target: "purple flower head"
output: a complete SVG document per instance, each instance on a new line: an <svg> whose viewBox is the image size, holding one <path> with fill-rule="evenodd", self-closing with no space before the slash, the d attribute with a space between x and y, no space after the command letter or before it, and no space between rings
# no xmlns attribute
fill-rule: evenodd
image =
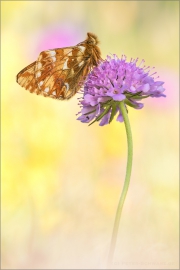
<svg viewBox="0 0 180 270"><path fill-rule="evenodd" d="M151 70L150 67L140 66L144 64L144 60L137 66L138 59L131 59L129 63L126 60L126 56L123 54L120 60L115 54L114 57L107 56L107 59L99 64L99 66L95 67L88 76L84 85L83 98L79 101L82 108L80 114L82 115L78 118L81 122L88 123L93 120L92 124L96 121L100 121L101 126L105 125L111 122L118 112L117 121L123 122L122 114L118 104L122 101L124 101L126 107L128 105L136 109L140 109L143 108L143 104L138 101L148 97L166 97L163 93L165 89L163 87L164 82L155 80L152 76L157 73L149 74Z"/></svg>

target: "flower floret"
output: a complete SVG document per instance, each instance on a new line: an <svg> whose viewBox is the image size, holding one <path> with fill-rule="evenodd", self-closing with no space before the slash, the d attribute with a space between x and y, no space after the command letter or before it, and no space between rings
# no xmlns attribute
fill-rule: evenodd
<svg viewBox="0 0 180 270"><path fill-rule="evenodd" d="M148 97L166 97L163 93L165 90L163 87L164 82L155 80L153 75L157 73L149 74L151 70L150 67L140 66L145 64L143 59L139 65L137 65L138 59L131 59L129 63L126 60L126 56L123 54L120 60L115 54L113 57L107 56L106 60L101 62L98 66L94 68L88 76L85 82L83 94L83 98L79 102L82 107L80 114L82 115L77 118L82 122L89 123L94 119L93 123L96 121L100 121L101 126L105 125L111 122L115 115L119 113L116 120L122 122L123 120L119 104L119 102L124 101L126 107L130 106L136 109L140 109L143 108L143 104L138 101Z"/></svg>

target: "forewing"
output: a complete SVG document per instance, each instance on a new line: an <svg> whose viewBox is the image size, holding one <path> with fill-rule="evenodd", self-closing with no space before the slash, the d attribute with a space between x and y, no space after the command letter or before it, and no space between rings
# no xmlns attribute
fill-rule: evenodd
<svg viewBox="0 0 180 270"><path fill-rule="evenodd" d="M88 72L88 59L84 58L84 54L85 46L74 46L76 47L71 47L55 49L41 52L37 61L36 60L35 73L35 77L38 87L37 94L41 94L47 96L57 99L68 99L74 95L79 89L81 85L84 78Z"/></svg>

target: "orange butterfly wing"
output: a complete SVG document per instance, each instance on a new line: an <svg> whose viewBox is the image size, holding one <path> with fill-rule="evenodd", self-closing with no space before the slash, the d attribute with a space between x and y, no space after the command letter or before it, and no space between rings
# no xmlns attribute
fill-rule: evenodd
<svg viewBox="0 0 180 270"><path fill-rule="evenodd" d="M35 74L36 61L26 67L18 73L16 77L16 81L23 87L27 90L31 91L29 92L34 92L36 88L37 89L38 85L37 87L37 82L36 82L34 74Z"/></svg>
<svg viewBox="0 0 180 270"><path fill-rule="evenodd" d="M71 98L75 94L76 94L82 85L87 75L93 66L96 66L101 59L100 54L100 50L96 45L98 44L98 40L96 36L91 33L87 33L87 39L75 46L55 49L45 51L41 52L37 60L28 66L18 73L17 78L17 82L23 87L28 90L32 93L41 94L46 97L49 96L49 97L62 100Z"/></svg>
<svg viewBox="0 0 180 270"><path fill-rule="evenodd" d="M87 63L83 59L84 57L82 48L77 47L70 47L58 49L43 51L39 56L38 60L36 61L35 76L38 85L38 89L37 94L43 94L43 95L58 99L68 99L74 95L79 89L81 85L81 82L83 78L82 70Z"/></svg>

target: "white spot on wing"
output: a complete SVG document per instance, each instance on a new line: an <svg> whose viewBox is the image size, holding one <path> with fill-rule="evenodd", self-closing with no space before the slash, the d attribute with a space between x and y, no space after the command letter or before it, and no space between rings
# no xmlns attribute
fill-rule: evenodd
<svg viewBox="0 0 180 270"><path fill-rule="evenodd" d="M41 62L38 62L37 67L39 69L43 68L42 67L42 66Z"/></svg>
<svg viewBox="0 0 180 270"><path fill-rule="evenodd" d="M56 54L57 53L53 50L51 51L49 51L49 53L51 56L55 56Z"/></svg>
<svg viewBox="0 0 180 270"><path fill-rule="evenodd" d="M49 87L46 87L44 91L44 92L48 93L49 91Z"/></svg>
<svg viewBox="0 0 180 270"><path fill-rule="evenodd" d="M69 69L67 66L68 59L65 60L67 61L65 61L62 69L64 70Z"/></svg>
<svg viewBox="0 0 180 270"><path fill-rule="evenodd" d="M55 95L56 95L56 91L53 91L52 94Z"/></svg>
<svg viewBox="0 0 180 270"><path fill-rule="evenodd" d="M40 83L38 85L39 87L43 85L44 81L40 81Z"/></svg>
<svg viewBox="0 0 180 270"><path fill-rule="evenodd" d="M68 83L64 83L66 87L66 91L70 90L69 89L69 84Z"/></svg>
<svg viewBox="0 0 180 270"><path fill-rule="evenodd" d="M83 53L85 51L85 47L83 46L78 46L78 47Z"/></svg>
<svg viewBox="0 0 180 270"><path fill-rule="evenodd" d="M83 65L84 61L83 61L79 63L79 67Z"/></svg>
<svg viewBox="0 0 180 270"><path fill-rule="evenodd" d="M52 58L53 63L54 62L56 61L56 57L54 55Z"/></svg>
<svg viewBox="0 0 180 270"><path fill-rule="evenodd" d="M39 70L36 74L36 78L37 78L41 76L41 72Z"/></svg>

